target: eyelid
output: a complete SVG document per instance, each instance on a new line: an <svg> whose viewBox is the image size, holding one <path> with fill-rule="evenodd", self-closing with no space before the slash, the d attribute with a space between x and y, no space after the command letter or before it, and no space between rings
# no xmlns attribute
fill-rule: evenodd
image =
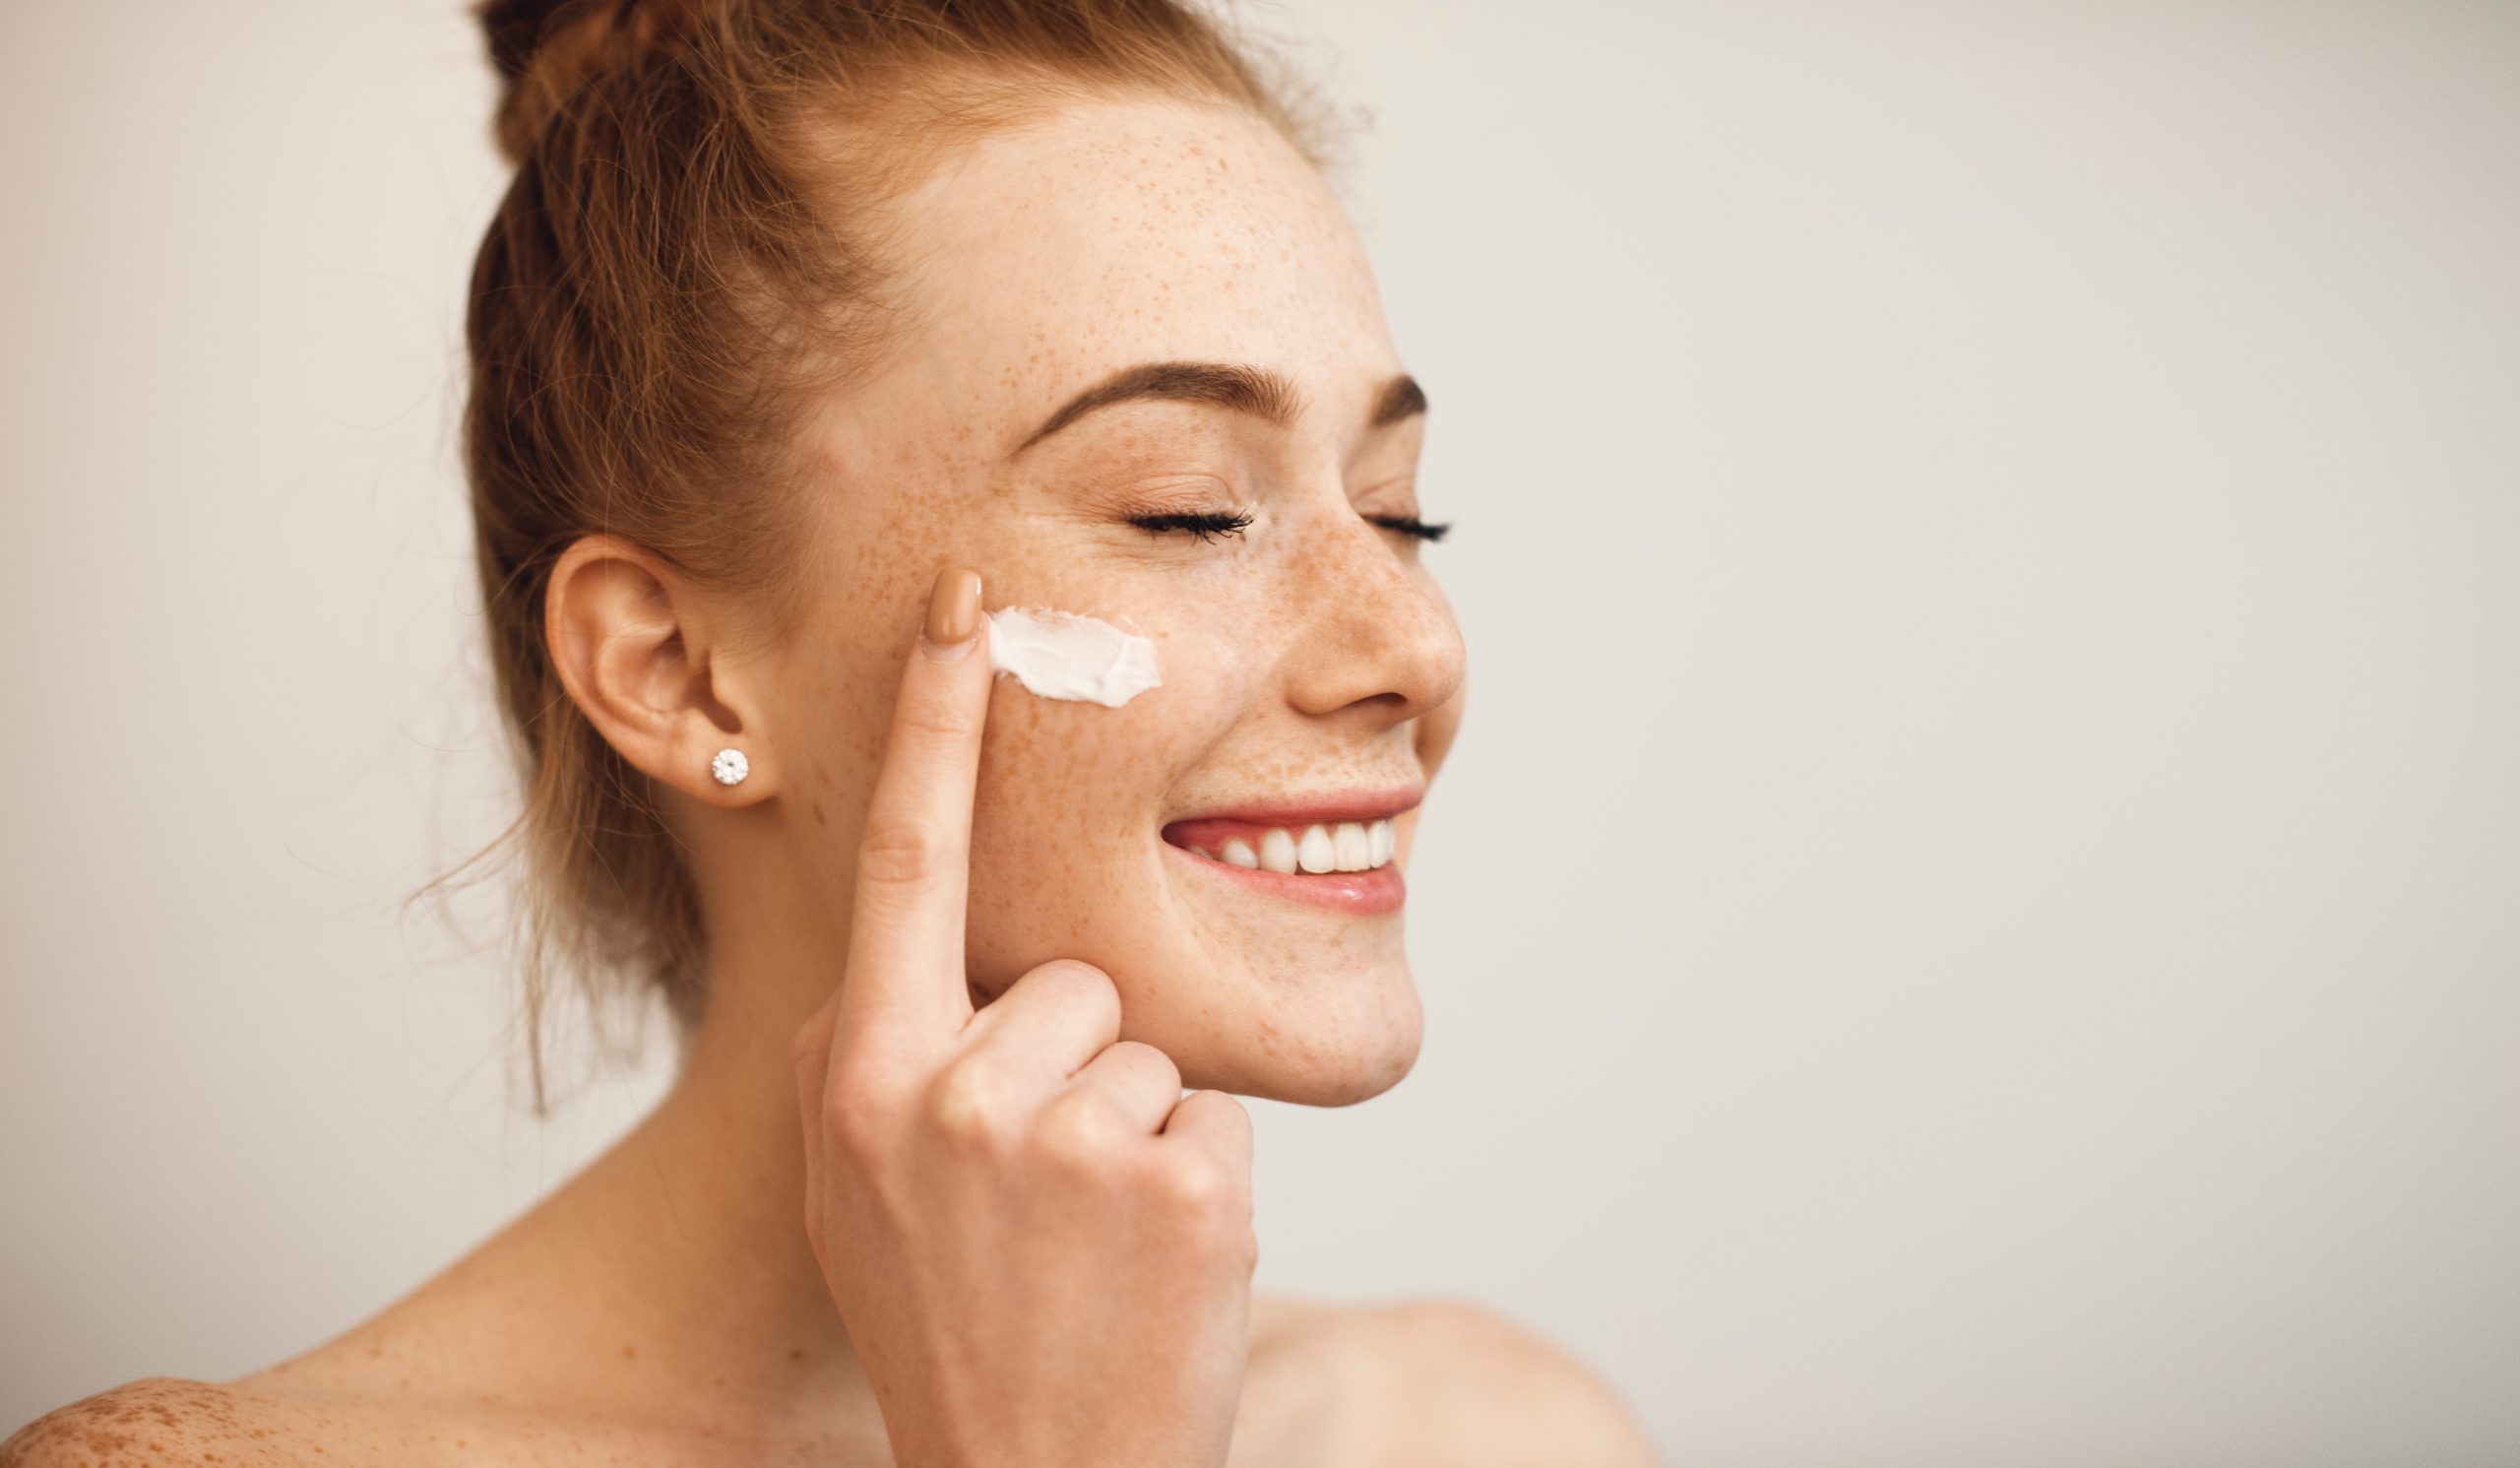
<svg viewBox="0 0 2520 1468"><path fill-rule="evenodd" d="M1087 523L1111 524L1149 516L1185 515L1253 508L1230 480L1216 475L1193 472L1125 477L1070 487L1068 507Z"/></svg>

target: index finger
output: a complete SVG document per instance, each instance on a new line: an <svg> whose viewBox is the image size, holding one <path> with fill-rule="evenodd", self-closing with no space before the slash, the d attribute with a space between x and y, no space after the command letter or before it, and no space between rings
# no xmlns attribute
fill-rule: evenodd
<svg viewBox="0 0 2520 1468"><path fill-rule="evenodd" d="M957 1032L973 1013L964 965L971 825L978 755L993 676L980 605L980 577L971 568L949 565L934 580L922 636L906 661L893 720L859 841L847 965L837 997L833 1046L876 1026L941 1039Z"/></svg>

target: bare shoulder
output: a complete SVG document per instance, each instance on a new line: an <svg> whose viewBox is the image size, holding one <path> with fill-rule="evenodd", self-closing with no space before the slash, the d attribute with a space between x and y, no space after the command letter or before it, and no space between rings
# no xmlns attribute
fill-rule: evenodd
<svg viewBox="0 0 2520 1468"><path fill-rule="evenodd" d="M199 1380L159 1376L137 1379L58 1408L30 1423L0 1444L0 1468L113 1468L216 1462L249 1468L289 1461L279 1451L275 1407L251 1392Z"/></svg>
<svg viewBox="0 0 2520 1468"><path fill-rule="evenodd" d="M493 1441L475 1420L431 1404L371 1392L300 1389L296 1376L311 1376L321 1358L313 1356L221 1383L163 1375L138 1379L55 1409L0 1441L0 1468L187 1468L191 1465L249 1468L330 1461L413 1468L448 1462L509 1461L480 1451Z"/></svg>
<svg viewBox="0 0 2520 1468"><path fill-rule="evenodd" d="M1606 1380L1549 1338L1483 1306L1453 1300L1414 1299L1315 1315L1309 1323L1315 1352L1366 1390L1371 1431L1361 1462L1395 1465L1439 1462L1466 1468L1661 1468L1654 1447L1629 1406Z"/></svg>

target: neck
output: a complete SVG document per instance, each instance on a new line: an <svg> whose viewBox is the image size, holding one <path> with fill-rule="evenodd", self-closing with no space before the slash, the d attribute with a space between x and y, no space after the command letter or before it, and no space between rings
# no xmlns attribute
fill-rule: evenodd
<svg viewBox="0 0 2520 1468"><path fill-rule="evenodd" d="M621 1227L639 1241L650 1290L687 1289L698 1296L660 1311L679 1331L696 1319L713 1319L785 1363L799 1349L812 1358L850 1355L850 1345L803 1229L806 1172L790 1044L795 1023L773 1028L713 1017L696 1036L681 1073L657 1110L598 1165L619 1174L604 1183Z"/></svg>
<svg viewBox="0 0 2520 1468"><path fill-rule="evenodd" d="M778 976L830 970L828 962L722 950L713 978L713 1003L668 1093L644 1120L583 1171L434 1284L438 1304L531 1322L530 1360L507 1368L556 1385L599 1379L625 1393L653 1392L661 1381L712 1384L748 1397L805 1396L831 1401L863 1376L804 1231L803 1142L790 1047L794 1033L823 997L783 989ZM816 955L846 950L815 943Z"/></svg>

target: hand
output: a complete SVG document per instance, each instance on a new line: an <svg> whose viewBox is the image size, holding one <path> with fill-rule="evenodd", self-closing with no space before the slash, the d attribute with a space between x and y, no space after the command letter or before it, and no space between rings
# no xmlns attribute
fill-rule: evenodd
<svg viewBox="0 0 2520 1468"><path fill-rule="evenodd" d="M922 647L912 651L860 843L846 969L834 994L796 1036L796 1076L806 1150L808 1237L878 1399L897 1461L906 1468L1188 1468L1224 1464L1245 1365L1251 1273L1258 1255L1251 1221L1249 1116L1231 1096L1204 1089L1183 1098L1179 1071L1158 1048L1118 1038L1121 1006L1111 979L1092 965L1066 957L1040 964L976 1010L964 966L969 846L978 754L992 680L976 574L950 568L937 579ZM975 634L960 656L939 662L932 640L969 627Z"/></svg>

